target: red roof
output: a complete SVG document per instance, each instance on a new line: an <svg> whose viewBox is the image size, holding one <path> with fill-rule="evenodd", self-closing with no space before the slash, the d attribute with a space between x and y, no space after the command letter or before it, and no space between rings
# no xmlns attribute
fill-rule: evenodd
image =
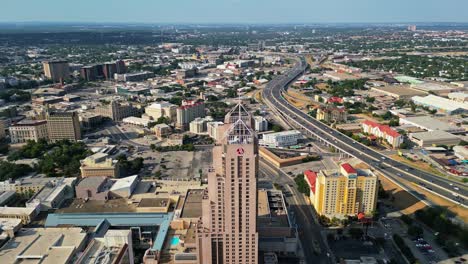
<svg viewBox="0 0 468 264"><path fill-rule="evenodd" d="M349 174L354 174L358 172L348 163L344 163L340 165L342 166L341 167Z"/></svg>
<svg viewBox="0 0 468 264"><path fill-rule="evenodd" d="M401 135L398 132L387 125L382 125L378 123L368 120L366 120L362 123L364 124L372 127L376 127L381 131L384 133L393 137L397 137Z"/></svg>
<svg viewBox="0 0 468 264"><path fill-rule="evenodd" d="M328 100L329 103L333 103L337 102L338 103L342 103L343 101L343 99L339 97L330 97Z"/></svg>
<svg viewBox="0 0 468 264"><path fill-rule="evenodd" d="M305 172L304 170L304 174L309 185L311 191L315 194L316 188L315 189L317 176L316 172L310 170L306 170Z"/></svg>

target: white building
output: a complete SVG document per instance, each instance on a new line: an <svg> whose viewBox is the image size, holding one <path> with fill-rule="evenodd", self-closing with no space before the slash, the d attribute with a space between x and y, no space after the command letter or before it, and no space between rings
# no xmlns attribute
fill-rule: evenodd
<svg viewBox="0 0 468 264"><path fill-rule="evenodd" d="M110 193L111 191L113 195L120 197L125 198L129 198L135 189L138 183L138 175L134 175L134 176L125 177L125 178L116 179L110 189Z"/></svg>
<svg viewBox="0 0 468 264"><path fill-rule="evenodd" d="M287 147L289 146L296 145L298 141L302 136L300 132L296 130L289 130L291 131L286 131L274 133L266 134L263 135L263 139L259 142L262 146L263 145L271 147Z"/></svg>
<svg viewBox="0 0 468 264"><path fill-rule="evenodd" d="M428 95L424 97L418 96L412 97L412 101L417 105L425 106L447 114L451 115L452 114L459 114L464 113L468 111L468 103L454 101L449 99L438 96L432 95Z"/></svg>
<svg viewBox="0 0 468 264"><path fill-rule="evenodd" d="M68 199L73 198L74 194L74 187L77 177L71 178L60 178L52 180L48 183L26 203L26 207L34 208L38 207L40 211L47 211L50 209L58 209L63 202Z"/></svg>
<svg viewBox="0 0 468 264"><path fill-rule="evenodd" d="M468 101L468 93L460 92L453 92L448 94L448 98L454 101L460 102L463 103Z"/></svg>
<svg viewBox="0 0 468 264"><path fill-rule="evenodd" d="M136 125L137 126L147 127L152 123L154 123L154 121L147 119L136 117L129 117L122 119L122 122L126 124Z"/></svg>
<svg viewBox="0 0 468 264"><path fill-rule="evenodd" d="M219 136L220 137L221 136L219 132L218 133L219 128L218 130L219 127L224 125L224 123L219 121L214 121L212 122L208 122L207 125L207 131L208 135L216 141L220 140Z"/></svg>
<svg viewBox="0 0 468 264"><path fill-rule="evenodd" d="M12 143L22 143L26 142L30 140L37 142L41 139L48 139L47 120L23 120L9 127L10 137Z"/></svg>
<svg viewBox="0 0 468 264"><path fill-rule="evenodd" d="M166 102L160 102L158 103L154 103L150 105L145 108L145 113L154 120L156 120L160 118L161 117L165 117L169 119L171 121L175 121L177 117L177 106L173 104Z"/></svg>
<svg viewBox="0 0 468 264"><path fill-rule="evenodd" d="M213 120L209 115L208 117L202 118L197 118L191 122L190 121L189 129L190 127L190 132L196 134L203 134L207 133L207 123L213 121Z"/></svg>
<svg viewBox="0 0 468 264"><path fill-rule="evenodd" d="M260 116L255 116L254 119L254 127L257 132L267 131L268 129L268 122L264 117Z"/></svg>

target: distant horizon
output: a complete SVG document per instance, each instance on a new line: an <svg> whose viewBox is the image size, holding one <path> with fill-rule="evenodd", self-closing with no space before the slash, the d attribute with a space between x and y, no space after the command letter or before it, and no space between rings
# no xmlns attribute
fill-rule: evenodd
<svg viewBox="0 0 468 264"><path fill-rule="evenodd" d="M417 23L412 21L418 21L422 23L442 22L451 23L468 23L468 17L465 12L468 8L468 0L394 0L390 1L362 0L291 0L287 1L273 0L188 0L167 1L139 0L132 1L124 0L83 0L78 3L72 4L67 1L57 0L38 1L34 0L15 0L2 3L3 12L0 21L14 23L44 21L55 22L91 23L185 24L298 24L373 23L378 24L385 23Z"/></svg>
<svg viewBox="0 0 468 264"><path fill-rule="evenodd" d="M131 21L120 22L118 21L53 21L41 20L19 21L4 21L0 20L0 24L31 24L36 23L43 24L66 25L72 24L85 25L89 24L94 25L107 25L111 24L120 25L134 25L132 24L141 25L297 25L295 26L304 25L306 26L311 25L357 25L361 24L368 25L421 25L454 24L468 24L468 21L428 21L424 22L418 21L380 22L368 22L364 21L358 22L347 22L343 21L331 22L282 22L271 23L267 22L257 22L253 23L245 22L153 22Z"/></svg>

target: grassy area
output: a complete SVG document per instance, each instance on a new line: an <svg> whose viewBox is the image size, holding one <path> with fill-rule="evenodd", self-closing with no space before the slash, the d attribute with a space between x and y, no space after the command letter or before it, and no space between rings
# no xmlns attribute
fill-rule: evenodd
<svg viewBox="0 0 468 264"><path fill-rule="evenodd" d="M447 176L436 169L430 166L431 165L427 163L422 161L411 161L407 159L396 154L395 155L391 155L390 158L406 164L426 172L431 173L435 175L447 178Z"/></svg>

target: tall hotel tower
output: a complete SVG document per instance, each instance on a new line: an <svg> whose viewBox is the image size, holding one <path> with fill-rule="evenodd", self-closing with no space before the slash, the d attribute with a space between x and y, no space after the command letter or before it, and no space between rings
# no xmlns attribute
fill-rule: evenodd
<svg viewBox="0 0 468 264"><path fill-rule="evenodd" d="M252 127L253 118L240 103L225 116L225 125L220 127L221 139L213 150L213 167L208 175L208 187L205 192L202 202L202 217L198 225L197 235L198 251L198 260L200 264L258 264L258 234L256 228L257 206L257 186L258 152L257 138Z"/></svg>

